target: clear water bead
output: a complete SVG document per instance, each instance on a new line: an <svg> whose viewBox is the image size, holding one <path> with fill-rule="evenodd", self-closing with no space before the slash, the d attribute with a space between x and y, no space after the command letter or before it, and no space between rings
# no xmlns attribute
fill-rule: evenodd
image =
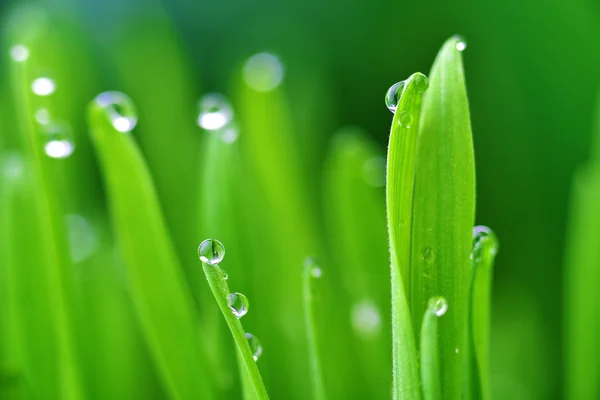
<svg viewBox="0 0 600 400"><path fill-rule="evenodd" d="M434 297L429 300L429 308L436 316L440 317L444 315L447 311L448 309L448 305L447 300L443 297Z"/></svg>
<svg viewBox="0 0 600 400"><path fill-rule="evenodd" d="M33 80L31 88L34 93L39 96L48 96L54 93L56 89L55 82L51 79L47 77L40 77Z"/></svg>
<svg viewBox="0 0 600 400"><path fill-rule="evenodd" d="M479 262L484 255L488 252L492 257L496 255L499 247L498 241L495 234L489 227L480 225L473 228L473 245L471 255L471 261Z"/></svg>
<svg viewBox="0 0 600 400"><path fill-rule="evenodd" d="M421 73L416 73L413 78L414 82L414 84L419 93L423 93L424 92L428 89L429 85L429 78L425 75Z"/></svg>
<svg viewBox="0 0 600 400"><path fill-rule="evenodd" d="M251 351L253 355L254 361L257 361L260 357L262 353L263 350L261 345L260 342L257 337L249 333L245 333L245 336L248 341Z"/></svg>
<svg viewBox="0 0 600 400"><path fill-rule="evenodd" d="M273 54L264 52L253 55L249 58L244 65L243 70L243 77L246 84L251 88L259 92L267 92L275 89L281 84L284 74L284 68L279 58Z"/></svg>
<svg viewBox="0 0 600 400"><path fill-rule="evenodd" d="M462 52L463 51L467 48L467 43L464 37L460 35L456 35L455 37L456 41L456 48L457 50Z"/></svg>
<svg viewBox="0 0 600 400"><path fill-rule="evenodd" d="M401 126L408 129L412 127L413 121L413 116L409 111L403 110L405 111L401 111L399 115L398 122Z"/></svg>
<svg viewBox="0 0 600 400"><path fill-rule="evenodd" d="M430 264L434 262L435 257L433 249L431 247L427 247L423 250L422 254L422 258L426 263Z"/></svg>
<svg viewBox="0 0 600 400"><path fill-rule="evenodd" d="M13 60L17 62L22 62L26 61L29 57L30 51L29 53L29 49L25 46L20 44L12 47L10 51L10 55Z"/></svg>
<svg viewBox="0 0 600 400"><path fill-rule="evenodd" d="M216 265L220 263L223 259L225 254L225 249L223 245L220 241L213 239L206 239L199 245L198 250L199 257L201 261L207 264L212 265Z"/></svg>
<svg viewBox="0 0 600 400"><path fill-rule="evenodd" d="M123 93L115 91L111 91L102 93L96 97L95 101L107 114L113 126L117 131L126 133L131 131L136 126L138 118L136 109L131 99Z"/></svg>
<svg viewBox="0 0 600 400"><path fill-rule="evenodd" d="M197 122L200 127L206 130L213 131L218 130L226 126L233 119L233 110L228 100L224 95L217 93L209 93L202 97L198 104L198 108L199 112Z"/></svg>
<svg viewBox="0 0 600 400"><path fill-rule="evenodd" d="M386 105L391 112L395 113L406 84L406 81L402 81L396 83L389 88L387 92L385 97L385 101Z"/></svg>
<svg viewBox="0 0 600 400"><path fill-rule="evenodd" d="M60 159L69 157L75 149L75 146L72 133L71 128L68 124L60 122L46 124L42 133L44 144L44 150L47 155L52 158Z"/></svg>
<svg viewBox="0 0 600 400"><path fill-rule="evenodd" d="M232 293L228 296L228 305L230 309L231 309L233 313L238 319L244 316L248 311L249 303L245 295L236 292Z"/></svg>

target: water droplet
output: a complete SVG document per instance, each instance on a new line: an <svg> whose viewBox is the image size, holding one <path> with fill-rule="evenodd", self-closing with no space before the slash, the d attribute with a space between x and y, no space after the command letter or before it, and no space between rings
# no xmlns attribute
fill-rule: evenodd
<svg viewBox="0 0 600 400"><path fill-rule="evenodd" d="M473 229L473 244L472 251L470 257L474 262L479 262L486 252L489 252L489 255L493 257L497 254L498 248L498 241L495 234L489 227L483 226L475 226Z"/></svg>
<svg viewBox="0 0 600 400"><path fill-rule="evenodd" d="M455 38L457 40L456 43L456 48L457 50L462 52L463 51L467 48L467 43L464 37L460 35L456 35Z"/></svg>
<svg viewBox="0 0 600 400"><path fill-rule="evenodd" d="M93 228L85 218L81 216L73 214L67 214L66 219L70 249L71 258L74 263L80 262L88 258L94 253L98 246L98 240Z"/></svg>
<svg viewBox="0 0 600 400"><path fill-rule="evenodd" d="M35 118L38 123L42 125L46 125L46 124L50 123L50 115L48 110L44 108L40 108L42 109L37 110L35 114Z"/></svg>
<svg viewBox="0 0 600 400"><path fill-rule="evenodd" d="M117 131L124 132L129 132L137 125L137 112L131 99L123 93L115 91L110 91L102 93L96 97L95 101L107 114L112 124Z"/></svg>
<svg viewBox="0 0 600 400"><path fill-rule="evenodd" d="M391 112L395 113L396 110L404 89L405 87L406 81L402 81L396 83L389 88L387 92L385 97L385 101L386 105Z"/></svg>
<svg viewBox="0 0 600 400"><path fill-rule="evenodd" d="M17 180L22 177L24 170L24 165L23 160L20 154L16 152L12 151L11 152L7 152L0 155L0 172L2 177L9 180Z"/></svg>
<svg viewBox="0 0 600 400"><path fill-rule="evenodd" d="M54 81L47 77L39 77L34 80L31 87L33 92L37 95L42 96L46 96L50 95L55 92L56 87Z"/></svg>
<svg viewBox="0 0 600 400"><path fill-rule="evenodd" d="M381 318L379 310L372 300L368 299L364 299L353 306L351 314L351 320L353 328L356 334L364 338L371 338L379 333L381 324Z"/></svg>
<svg viewBox="0 0 600 400"><path fill-rule="evenodd" d="M61 122L57 122L44 126L46 127L42 133L44 141L44 152L50 157L60 159L68 157L73 153L75 146L70 126L68 124Z"/></svg>
<svg viewBox="0 0 600 400"><path fill-rule="evenodd" d="M448 304L445 298L441 297L434 297L429 300L429 310L439 317L443 316L447 311L448 309Z"/></svg>
<svg viewBox="0 0 600 400"><path fill-rule="evenodd" d="M199 113L197 123L202 129L213 131L218 130L226 126L233 119L233 111L226 97L218 93L209 93L202 97L198 105Z"/></svg>
<svg viewBox="0 0 600 400"><path fill-rule="evenodd" d="M249 303L245 295L236 292L232 293L228 296L228 305L234 314L238 319L244 316L248 311Z"/></svg>
<svg viewBox="0 0 600 400"><path fill-rule="evenodd" d="M413 121L413 117L411 112L404 110L400 112L398 122L402 127L407 128L407 129L412 127Z"/></svg>
<svg viewBox="0 0 600 400"><path fill-rule="evenodd" d="M234 143L237 139L239 135L239 133L238 129L235 125L231 124L230 124L223 129L222 130L221 135L221 139L224 143L229 144Z"/></svg>
<svg viewBox="0 0 600 400"><path fill-rule="evenodd" d="M253 355L254 361L257 361L261 355L263 350L261 345L260 342L257 337L249 333L245 333L245 335L248 341L251 351Z"/></svg>
<svg viewBox="0 0 600 400"><path fill-rule="evenodd" d="M224 280L228 280L229 276L227 272L225 270L221 269L222 273L222 276Z"/></svg>
<svg viewBox="0 0 600 400"><path fill-rule="evenodd" d="M423 93L424 92L428 89L429 85L429 80L427 76L421 73L416 73L413 79L414 80L414 84L419 93Z"/></svg>
<svg viewBox="0 0 600 400"><path fill-rule="evenodd" d="M320 267L319 263L316 259L311 257L307 257L304 261L304 265L306 269L310 272L310 275L314 278L320 278L322 275L322 271Z"/></svg>
<svg viewBox="0 0 600 400"><path fill-rule="evenodd" d="M422 253L422 257L425 262L429 264L433 263L435 256L433 249L429 247L428 247L424 249Z"/></svg>
<svg viewBox="0 0 600 400"><path fill-rule="evenodd" d="M386 161L385 157L379 156L375 156L366 160L363 165L362 170L362 176L365 182L369 185L373 187L382 187L385 185L386 175Z"/></svg>
<svg viewBox="0 0 600 400"><path fill-rule="evenodd" d="M459 353L459 349L457 347L455 350L456 355L457 354Z"/></svg>
<svg viewBox="0 0 600 400"><path fill-rule="evenodd" d="M18 44L20 45L16 45L11 48L10 53L12 59L17 62L22 62L26 61L29 57L29 50L26 46L22 45Z"/></svg>
<svg viewBox="0 0 600 400"><path fill-rule="evenodd" d="M223 245L220 241L213 239L205 239L200 245L198 249L199 257L201 261L210 265L216 265L220 263L223 259L225 254L225 249Z"/></svg>
<svg viewBox="0 0 600 400"><path fill-rule="evenodd" d="M256 91L261 92L267 92L272 90L279 86L283 80L284 72L283 64L281 62L278 57L270 53L264 52L253 55L247 60L243 68L243 77L247 85Z"/></svg>

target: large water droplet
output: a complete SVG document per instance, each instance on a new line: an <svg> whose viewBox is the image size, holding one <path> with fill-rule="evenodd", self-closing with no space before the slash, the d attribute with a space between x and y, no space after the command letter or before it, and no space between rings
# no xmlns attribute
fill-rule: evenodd
<svg viewBox="0 0 600 400"><path fill-rule="evenodd" d="M497 254L498 248L498 241L495 234L489 227L485 226L475 226L473 229L473 246L470 258L475 262L479 262L484 255L489 252L489 255L493 257Z"/></svg>
<svg viewBox="0 0 600 400"><path fill-rule="evenodd" d="M257 361L261 355L263 350L261 345L260 342L257 337L249 333L245 333L245 337L247 338L251 351L253 355L254 361Z"/></svg>
<svg viewBox="0 0 600 400"><path fill-rule="evenodd" d="M121 132L129 132L137 125L137 112L132 101L128 96L121 92L112 91L102 93L96 97L95 101L107 114L111 122L115 129Z"/></svg>
<svg viewBox="0 0 600 400"><path fill-rule="evenodd" d="M202 97L198 105L199 112L197 122L201 128L212 131L218 130L226 126L232 119L233 115L233 111L226 97L218 93L209 93Z"/></svg>
<svg viewBox="0 0 600 400"><path fill-rule="evenodd" d="M44 142L44 152L50 157L59 159L68 157L73 153L75 146L71 129L68 124L61 122L55 122L50 124L45 125L42 133Z"/></svg>
<svg viewBox="0 0 600 400"><path fill-rule="evenodd" d="M391 112L395 113L406 84L406 81L402 81L396 83L389 88L387 92L385 97L385 101L386 105Z"/></svg>
<svg viewBox="0 0 600 400"><path fill-rule="evenodd" d="M462 52L463 51L467 48L467 43L465 39L462 35L455 35L455 39L457 40L456 44L456 48L457 50Z"/></svg>
<svg viewBox="0 0 600 400"><path fill-rule="evenodd" d="M51 79L47 77L40 77L35 79L32 83L32 91L37 95L42 96L46 96L50 95L55 92L56 87L55 82Z"/></svg>
<svg viewBox="0 0 600 400"><path fill-rule="evenodd" d="M353 328L356 334L364 338L370 338L378 334L381 324L381 318L379 310L372 300L364 299L354 305L351 312L351 320Z"/></svg>
<svg viewBox="0 0 600 400"><path fill-rule="evenodd" d="M198 252L200 260L205 263L211 265L216 265L220 263L223 259L225 254L225 249L223 245L220 241L213 239L206 239L199 245Z"/></svg>
<svg viewBox="0 0 600 400"><path fill-rule="evenodd" d="M256 91L261 92L267 92L272 90L279 86L283 79L284 71L283 65L277 56L267 52L263 52L254 55L247 60L243 68L243 77L247 85Z"/></svg>
<svg viewBox="0 0 600 400"><path fill-rule="evenodd" d="M440 317L444 315L447 311L448 309L448 305L447 300L443 297L434 297L429 300L429 310L437 316Z"/></svg>
<svg viewBox="0 0 600 400"><path fill-rule="evenodd" d="M29 50L26 46L22 45L18 44L20 45L16 45L11 48L10 53L12 59L17 62L22 62L26 61L29 57Z"/></svg>
<svg viewBox="0 0 600 400"><path fill-rule="evenodd" d="M379 156L375 156L366 160L363 165L362 170L362 176L364 180L369 186L376 187L382 187L385 185L386 175L386 161L385 157Z"/></svg>
<svg viewBox="0 0 600 400"><path fill-rule="evenodd" d="M234 314L238 319L244 316L248 311L249 303L245 295L236 292L232 293L228 296L228 305Z"/></svg>

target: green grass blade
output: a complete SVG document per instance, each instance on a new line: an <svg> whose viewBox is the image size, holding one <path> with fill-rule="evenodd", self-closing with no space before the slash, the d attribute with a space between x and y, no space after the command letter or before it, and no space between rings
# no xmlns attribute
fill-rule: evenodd
<svg viewBox="0 0 600 400"><path fill-rule="evenodd" d="M305 324L307 338L308 348L309 363L313 393L312 398L316 400L324 400L327 398L321 368L321 364L316 322L315 314L316 300L314 294L316 290L314 281L321 276L321 270L314 260L309 258L305 261L305 265L302 278L303 284L303 297Z"/></svg>
<svg viewBox="0 0 600 400"><path fill-rule="evenodd" d="M411 292L411 310L417 333L421 324L420 315L424 314L429 299L433 296L442 296L446 298L449 308L447 315L440 323L440 347L443 399L461 399L464 378L462 353L465 339L470 278L469 256L471 251L475 204L475 181L473 148L468 103L463 73L462 56L456 45L462 40L454 36L444 44L435 61L430 76L430 85L424 97L417 152L412 239Z"/></svg>
<svg viewBox="0 0 600 400"><path fill-rule="evenodd" d="M393 386L395 399L417 399L421 398L417 361L415 339L410 316L407 287L409 283L410 263L411 224L413 208L413 195L416 151L422 98L427 78L420 73L412 75L406 82L393 119L388 150L387 169L387 210L391 257L392 323L393 347ZM402 120L409 117L410 121Z"/></svg>
<svg viewBox="0 0 600 400"><path fill-rule="evenodd" d="M167 232L153 184L144 160L131 134L117 131L109 119L109 113L95 100L89 107L89 122L94 146L100 160L109 196L112 220L123 258L133 301L141 324L142 330L168 393L177 398L211 398L199 343L199 328L194 309L193 300L183 278L181 268Z"/></svg>
<svg viewBox="0 0 600 400"><path fill-rule="evenodd" d="M600 243L600 171L595 164L579 169L575 175L572 190L566 254L565 279L565 345L566 367L565 398L569 400L600 398L600 359L598 355L600 351L600 297L598 293L598 283L600 279Z"/></svg>
<svg viewBox="0 0 600 400"><path fill-rule="evenodd" d="M467 342L465 348L465 368L466 374L464 399L489 399L491 395L490 390L490 366L491 292L494 260L498 250L498 242L492 230L484 226L476 226L473 230L473 249L471 255L471 290L469 300Z"/></svg>
<svg viewBox="0 0 600 400"><path fill-rule="evenodd" d="M240 354L242 363L245 367L248 374L246 378L242 374L242 379L249 379L256 394L256 398L263 400L269 398L256 363L253 353L246 338L244 329L239 319L233 313L228 304L228 298L231 293L223 276L223 272L219 266L215 265L210 265L203 262L203 269L216 301L228 325L233 337L237 348Z"/></svg>
<svg viewBox="0 0 600 400"><path fill-rule="evenodd" d="M441 384L440 357L439 351L438 319L446 313L448 307L444 298L435 297L429 300L428 308L424 314L420 338L420 361L423 397L424 400L438 400L442 399Z"/></svg>

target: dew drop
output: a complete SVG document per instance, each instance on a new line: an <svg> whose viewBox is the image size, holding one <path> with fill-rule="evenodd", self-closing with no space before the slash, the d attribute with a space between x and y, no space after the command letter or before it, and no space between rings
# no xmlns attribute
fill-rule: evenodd
<svg viewBox="0 0 600 400"><path fill-rule="evenodd" d="M455 37L456 41L456 48L457 50L462 52L463 51L467 48L467 43L464 37L460 35L456 35Z"/></svg>
<svg viewBox="0 0 600 400"><path fill-rule="evenodd" d="M307 257L304 261L305 268L309 271L310 275L314 278L320 278L322 275L322 270L318 262L315 258L309 257Z"/></svg>
<svg viewBox="0 0 600 400"><path fill-rule="evenodd" d="M224 143L229 144L233 143L238 139L239 133L238 128L233 124L229 124L229 125L225 127L222 131L220 135L221 139Z"/></svg>
<svg viewBox="0 0 600 400"><path fill-rule="evenodd" d="M459 353L459 349L457 347L455 350L456 355L457 354Z"/></svg>
<svg viewBox="0 0 600 400"><path fill-rule="evenodd" d="M406 110L402 110L399 115L398 122L401 126L408 129L412 127L413 122L413 118L412 113Z"/></svg>
<svg viewBox="0 0 600 400"><path fill-rule="evenodd" d="M251 56L245 63L243 69L243 76L244 80L249 87L259 92L268 92L278 87L282 82L284 74L284 68L279 58L273 54L264 52Z"/></svg>
<svg viewBox="0 0 600 400"><path fill-rule="evenodd" d="M44 108L40 108L42 109L37 110L35 114L35 118L38 123L42 125L45 125L50 123L50 115L48 110Z"/></svg>
<svg viewBox="0 0 600 400"><path fill-rule="evenodd" d="M473 229L473 244L472 251L470 257L474 262L480 262L487 252L492 257L496 255L498 250L498 241L495 234L489 227L485 226L475 226Z"/></svg>
<svg viewBox="0 0 600 400"><path fill-rule="evenodd" d="M430 264L434 262L435 257L433 249L429 247L427 247L423 250L422 254L422 258L426 263Z"/></svg>
<svg viewBox="0 0 600 400"><path fill-rule="evenodd" d="M22 62L26 61L29 57L29 50L26 46L22 45L18 44L20 45L16 45L11 48L10 53L12 59L17 62Z"/></svg>
<svg viewBox="0 0 600 400"><path fill-rule="evenodd" d="M221 270L222 272L222 276L224 280L228 280L229 276L227 272L222 269Z"/></svg>
<svg viewBox="0 0 600 400"><path fill-rule="evenodd" d="M429 300L429 308L436 316L440 317L444 315L447 311L448 309L448 304L445 298L443 297L434 297Z"/></svg>
<svg viewBox="0 0 600 400"><path fill-rule="evenodd" d="M51 79L47 77L40 77L35 79L32 83L32 90L36 95L41 96L48 96L54 93L56 89L55 82Z"/></svg>
<svg viewBox="0 0 600 400"><path fill-rule="evenodd" d="M71 129L68 124L61 122L58 122L46 125L44 131L42 132L44 144L44 150L47 155L52 158L60 159L68 157L73 153L75 146Z"/></svg>
<svg viewBox="0 0 600 400"><path fill-rule="evenodd" d="M395 113L396 110L404 89L405 87L406 81L402 81L394 84L389 88L387 92L385 97L385 101L386 105L391 112Z"/></svg>
<svg viewBox="0 0 600 400"><path fill-rule="evenodd" d="M117 131L124 132L129 132L137 125L137 112L132 101L128 96L121 92L112 91L102 93L96 97L95 101L107 114L113 126Z"/></svg>
<svg viewBox="0 0 600 400"><path fill-rule="evenodd" d="M199 245L198 250L199 257L201 261L207 264L212 265L216 265L220 263L223 259L225 254L225 249L223 245L220 241L213 239L206 239Z"/></svg>
<svg viewBox="0 0 600 400"><path fill-rule="evenodd" d="M233 313L238 319L244 316L248 311L249 303L245 295L236 292L229 294L228 299L228 305L230 309L231 309Z"/></svg>
<svg viewBox="0 0 600 400"><path fill-rule="evenodd" d="M200 127L206 130L213 131L218 130L226 126L233 119L233 110L227 99L224 95L217 93L209 93L202 97L198 104L198 108L199 112L197 122Z"/></svg>
<svg viewBox="0 0 600 400"><path fill-rule="evenodd" d="M359 336L365 338L370 338L378 334L381 324L381 318L379 310L372 300L368 299L363 299L353 306L351 314L351 320L354 331Z"/></svg>
<svg viewBox="0 0 600 400"><path fill-rule="evenodd" d="M418 92L421 93L425 92L428 89L429 85L429 80L427 76L423 74L419 73L416 73L413 79L414 80L414 84Z"/></svg>
<svg viewBox="0 0 600 400"><path fill-rule="evenodd" d="M247 338L251 351L253 355L254 361L257 361L260 357L262 353L263 350L261 345L260 342L257 337L249 333L245 333L245 337Z"/></svg>
<svg viewBox="0 0 600 400"><path fill-rule="evenodd" d="M379 156L375 156L366 160L363 165L362 170L362 176L364 180L369 186L376 187L382 187L385 185L386 175L386 161L385 157Z"/></svg>

